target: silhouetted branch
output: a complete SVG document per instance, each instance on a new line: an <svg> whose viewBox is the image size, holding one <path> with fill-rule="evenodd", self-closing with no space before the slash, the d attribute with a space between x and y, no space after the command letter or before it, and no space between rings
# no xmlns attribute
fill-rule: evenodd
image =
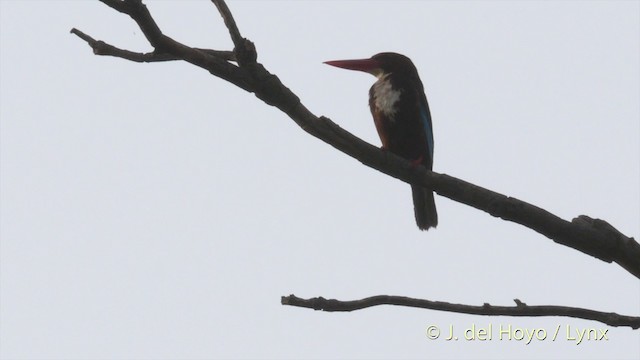
<svg viewBox="0 0 640 360"><path fill-rule="evenodd" d="M348 312L381 305L391 305L420 308L460 313L493 316L526 316L530 317L547 316L558 316L578 318L597 321L615 327L628 326L634 329L640 328L640 317L635 317L597 311L582 308L550 305L536 306L530 306L517 299L513 299L517 306L496 306L486 303L481 306L476 306L412 298L400 296L380 295L352 301L343 301L319 297L307 299L298 298L294 294L281 297L281 304L331 312Z"/></svg>
<svg viewBox="0 0 640 360"><path fill-rule="evenodd" d="M244 39L241 35L233 17L229 9L224 1L216 0L212 0L212 1L218 10L220 14L223 19L225 26L228 28L230 35L235 47L241 46Z"/></svg>
<svg viewBox="0 0 640 360"><path fill-rule="evenodd" d="M183 60L184 59L168 53L157 53L156 51L148 53L142 53L121 49L106 43L103 41L96 40L80 31L74 28L70 31L87 42L92 48L95 55L100 55L117 57L136 62L144 62L148 63L153 62L157 62ZM193 49L198 50L210 55L219 57L228 61L235 61L235 54L231 51L223 51L208 49L195 48Z"/></svg>
<svg viewBox="0 0 640 360"><path fill-rule="evenodd" d="M494 216L526 226L558 243L570 247L607 262L615 262L640 279L640 245L633 238L626 236L604 221L581 215L569 222L545 210L515 198L500 194L450 176L429 171L422 166L415 168L406 160L367 143L346 131L326 117L313 115L293 92L281 83L278 77L268 72L257 60L255 48L249 40L242 38L230 12L222 0L213 0L224 19L235 45L235 54L240 67L230 63L229 56L186 46L163 34L144 4L139 0L99 0L111 7L130 16L139 26L155 50L150 54L131 53L97 41L77 30L72 32L88 43L96 52L96 46L103 51L110 51L109 55L135 59L147 58L152 59L181 59L199 67L255 95L266 103L282 110L305 131L366 165L405 182L432 189L440 195L484 211Z"/></svg>

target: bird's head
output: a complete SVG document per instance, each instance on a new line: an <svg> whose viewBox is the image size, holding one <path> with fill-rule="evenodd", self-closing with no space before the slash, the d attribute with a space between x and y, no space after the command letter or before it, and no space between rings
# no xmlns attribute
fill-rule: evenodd
<svg viewBox="0 0 640 360"><path fill-rule="evenodd" d="M341 60L326 61L323 63L345 69L367 72L379 78L385 75L392 73L398 75L413 76L417 76L417 71L411 60L407 57L403 55L391 52L382 52L384 53L379 53L367 59Z"/></svg>

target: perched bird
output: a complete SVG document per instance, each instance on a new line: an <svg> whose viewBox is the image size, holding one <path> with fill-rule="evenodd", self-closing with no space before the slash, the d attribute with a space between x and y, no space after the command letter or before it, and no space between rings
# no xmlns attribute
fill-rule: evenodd
<svg viewBox="0 0 640 360"><path fill-rule="evenodd" d="M416 165L422 165L428 169L432 170L434 145L432 122L430 113L422 82L414 65L408 57L400 54L389 52L383 52L375 55L368 59L325 61L326 64L346 69L362 71L372 74L378 78L369 91L369 104L376 128L382 143L382 148L411 161ZM438 221L433 192L420 186L412 185L412 192L416 222L419 229L424 230L437 226Z"/></svg>

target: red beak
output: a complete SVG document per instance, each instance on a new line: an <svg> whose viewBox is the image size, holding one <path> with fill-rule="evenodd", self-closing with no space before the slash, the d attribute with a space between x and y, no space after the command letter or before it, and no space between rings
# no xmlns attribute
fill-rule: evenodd
<svg viewBox="0 0 640 360"><path fill-rule="evenodd" d="M346 69L353 70L361 71L373 74L375 74L380 71L380 64L377 60L373 59L358 59L354 60L340 60L326 61L323 63L333 66Z"/></svg>

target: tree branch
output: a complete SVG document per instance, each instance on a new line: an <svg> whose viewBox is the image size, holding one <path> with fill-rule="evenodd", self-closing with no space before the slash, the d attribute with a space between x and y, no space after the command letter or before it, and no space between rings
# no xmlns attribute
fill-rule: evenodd
<svg viewBox="0 0 640 360"><path fill-rule="evenodd" d="M615 327L629 326L633 329L640 329L640 317L635 317L597 311L582 308L550 305L536 306L529 306L518 299L514 299L516 306L512 307L506 306L496 306L486 303L481 306L476 306L437 301L433 301L400 296L380 295L352 301L343 301L319 297L307 299L298 298L294 294L281 297L281 304L286 305L330 312L348 312L381 305L393 305L469 314L492 316L528 316L532 317L547 316L558 316L578 318L597 321Z"/></svg>
<svg viewBox="0 0 640 360"><path fill-rule="evenodd" d="M149 42L155 49L160 51L163 44L163 35L159 27L148 11L147 7L143 4L142 0L99 0L110 7L122 13L129 15L138 25Z"/></svg>
<svg viewBox="0 0 640 360"><path fill-rule="evenodd" d="M79 30L73 28L70 32L76 35L88 43L95 55L112 56L117 57L136 62L147 62L145 63L182 60L184 59L168 53L158 53L155 51L148 53L143 53L135 52L118 48L103 41L96 40ZM231 51L225 51L209 49L193 48L209 55L218 57L227 61L235 61L235 54Z"/></svg>
<svg viewBox="0 0 640 360"><path fill-rule="evenodd" d="M206 70L212 74L256 95L259 99L282 110L305 131L366 165L405 182L434 190L440 195L484 211L494 216L526 226L558 243L572 248L607 262L615 262L640 279L640 245L631 237L626 236L605 221L581 215L569 222L545 210L515 198L506 196L450 176L429 171L422 167L415 168L406 160L367 143L346 131L326 117L314 115L302 104L297 96L280 81L278 77L268 72L256 59L255 48L250 41L241 37L233 18L222 0L213 0L224 19L235 45L235 53L240 67L229 63L230 57L186 46L164 35L140 0L99 0L116 10L129 15L139 26L155 50L151 53L145 54L128 52L94 40L78 30L72 32L82 38L96 51L96 47L107 55L117 56L134 61L145 59L164 62L168 59L181 59Z"/></svg>
<svg viewBox="0 0 640 360"><path fill-rule="evenodd" d="M220 14L223 19L225 25L229 31L232 41L235 47L240 47L245 39L242 37L233 17L229 9L224 1L216 0L211 0L214 4L218 10Z"/></svg>

